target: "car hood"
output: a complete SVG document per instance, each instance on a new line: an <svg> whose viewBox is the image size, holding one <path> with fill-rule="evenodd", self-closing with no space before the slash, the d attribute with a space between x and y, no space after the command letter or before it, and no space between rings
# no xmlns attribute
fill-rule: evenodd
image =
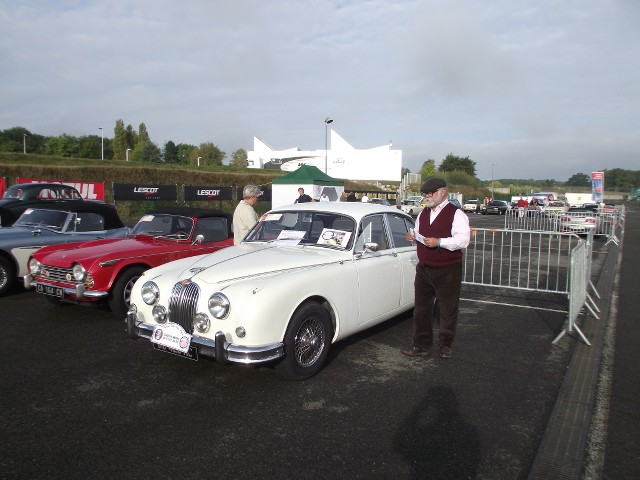
<svg viewBox="0 0 640 480"><path fill-rule="evenodd" d="M296 246L286 247L263 243L244 243L239 245L231 247L209 254L176 261L148 270L144 275L147 280L156 278L160 276L172 276L175 282L188 278L196 281L210 284L231 282L242 279L285 273L298 269L307 269L338 262L348 261L353 257L351 252L315 246Z"/></svg>
<svg viewBox="0 0 640 480"><path fill-rule="evenodd" d="M96 261L110 260L136 257L140 258L150 255L158 255L183 250L189 246L188 242L178 242L155 239L149 237L141 237L137 238L122 238L93 240L85 242L77 242L43 248L35 253L34 257L43 264L57 266L67 266L75 262L81 262L86 263L85 268L90 264Z"/></svg>

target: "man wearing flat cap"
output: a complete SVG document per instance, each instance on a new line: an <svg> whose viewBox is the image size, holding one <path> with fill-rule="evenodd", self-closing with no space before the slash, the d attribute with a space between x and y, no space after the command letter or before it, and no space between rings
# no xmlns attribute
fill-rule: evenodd
<svg viewBox="0 0 640 480"><path fill-rule="evenodd" d="M414 284L415 292L415 306L413 316L413 334L411 346L400 350L404 354L410 356L429 356L433 345L433 332L432 327L434 299L438 301L440 312L439 343L439 354L441 358L451 358L457 324L462 276L463 249L468 246L470 239L470 230L468 216L448 200L446 183L443 179L431 177L422 186L423 202L426 206L417 218L414 231L407 232L407 240L417 243L418 262Z"/></svg>

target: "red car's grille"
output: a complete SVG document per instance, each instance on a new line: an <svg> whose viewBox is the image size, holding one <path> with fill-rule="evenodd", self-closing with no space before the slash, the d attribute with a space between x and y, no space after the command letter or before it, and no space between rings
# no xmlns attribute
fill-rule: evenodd
<svg viewBox="0 0 640 480"><path fill-rule="evenodd" d="M74 286L82 282L77 281L73 276L72 268L62 268L53 266L43 265L41 267L41 272L36 277L37 280L45 282L52 282L70 285ZM92 275L88 272L84 283L93 283Z"/></svg>

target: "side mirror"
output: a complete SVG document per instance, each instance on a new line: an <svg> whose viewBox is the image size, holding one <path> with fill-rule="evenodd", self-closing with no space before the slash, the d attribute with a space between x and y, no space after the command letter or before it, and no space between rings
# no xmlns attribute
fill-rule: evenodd
<svg viewBox="0 0 640 480"><path fill-rule="evenodd" d="M202 234L198 234L192 243L192 245L200 244L204 241L204 237Z"/></svg>
<svg viewBox="0 0 640 480"><path fill-rule="evenodd" d="M365 250L365 252L369 251L370 252L377 252L379 248L378 244L374 242L367 242L364 244Z"/></svg>

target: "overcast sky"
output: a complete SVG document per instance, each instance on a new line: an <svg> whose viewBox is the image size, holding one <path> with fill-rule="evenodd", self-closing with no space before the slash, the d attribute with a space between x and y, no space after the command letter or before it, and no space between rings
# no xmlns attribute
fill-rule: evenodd
<svg viewBox="0 0 640 480"><path fill-rule="evenodd" d="M449 153L475 160L480 179L501 178L567 179L574 174L610 168L640 169L640 0L396 0L116 0L0 0L0 129L22 126L39 135L100 135L100 126L111 139L117 118L136 128L144 121L153 142L162 148L167 140L196 145L211 141L229 155L240 147L252 151L254 135L277 149L297 147L303 150L324 149L326 116L333 118L333 129L359 150L389 144L403 151L403 165L416 173L427 158L439 162Z"/></svg>

